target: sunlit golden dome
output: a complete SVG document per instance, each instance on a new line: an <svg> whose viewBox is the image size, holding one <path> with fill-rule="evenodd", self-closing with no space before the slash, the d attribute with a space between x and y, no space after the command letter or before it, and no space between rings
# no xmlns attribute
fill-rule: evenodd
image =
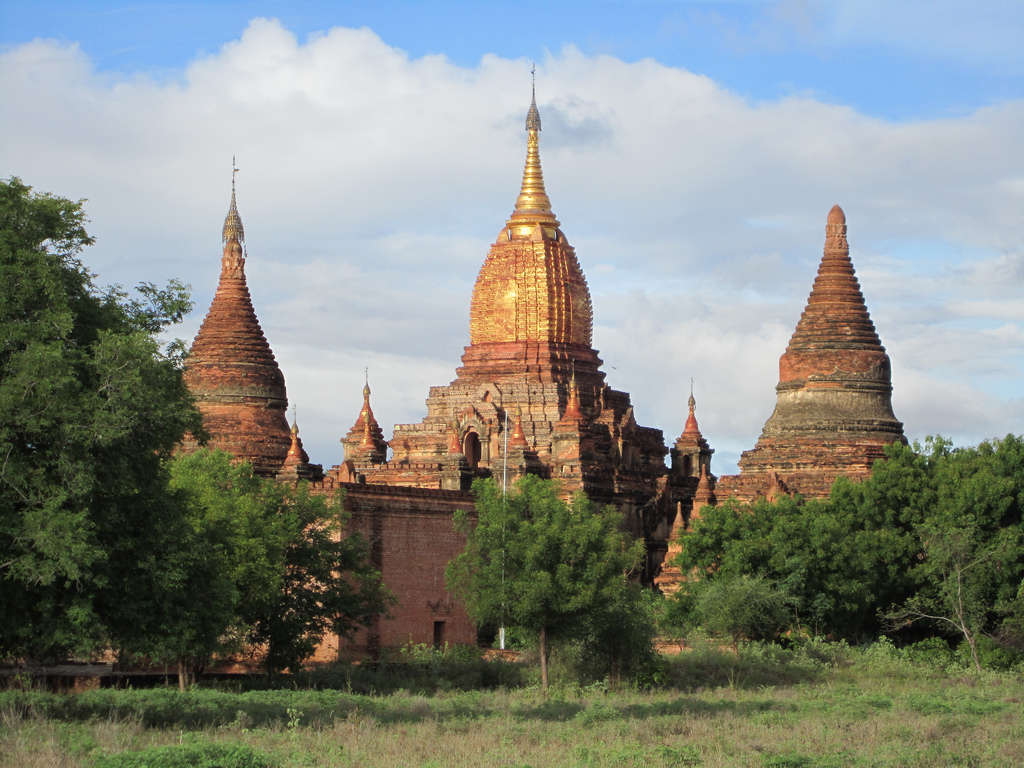
<svg viewBox="0 0 1024 768"><path fill-rule="evenodd" d="M575 344L590 347L592 334L592 308L587 284L574 252L560 229L544 186L539 150L540 117L534 94L526 119L527 151L521 189L513 212L490 250L476 281L471 304L471 344L524 341Z"/></svg>

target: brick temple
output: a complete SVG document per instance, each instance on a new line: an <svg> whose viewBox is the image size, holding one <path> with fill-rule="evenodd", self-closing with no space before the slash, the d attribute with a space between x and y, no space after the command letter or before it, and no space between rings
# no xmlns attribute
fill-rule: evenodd
<svg viewBox="0 0 1024 768"><path fill-rule="evenodd" d="M469 311L469 339L453 382L429 389L426 416L419 423L395 425L391 440L386 443L373 414L366 386L358 418L344 439L344 461L326 474L329 480L466 491L475 477L491 476L510 483L527 472L558 479L566 498L581 490L600 504L612 503L622 510L632 533L645 538L651 558L647 570L655 571L664 553L675 502L688 502L699 471L693 463L693 479L669 477L665 465L666 448L661 430L637 424L629 395L610 386L592 342L593 315L589 290L581 266L554 212L545 187L539 147L541 120L534 96L526 116L526 155L520 190L512 212L498 232L476 279Z"/></svg>
<svg viewBox="0 0 1024 768"><path fill-rule="evenodd" d="M233 187L224 233L219 287L186 361L186 382L195 395L213 446L252 462L257 473L286 482L309 481L319 493L343 489L354 527L368 538L374 563L399 601L390 618L381 618L346 647L364 652L407 643L475 642L476 629L444 587L443 568L465 545L450 520L455 509L472 509L471 483L482 476L510 483L528 472L557 480L566 499L578 492L622 510L629 531L646 542L647 559L641 578L671 592L682 576L669 562L679 536L702 506L732 496L747 500L784 493L823 496L836 476L865 477L887 443L904 438L891 409L890 363L871 322L849 257L844 213L836 206L828 216L825 251L807 306L780 364L777 405L755 448L742 454L739 475L716 479L711 470L712 449L699 429L691 390L687 422L670 448L659 429L638 425L629 394L611 387L592 343L593 313L587 280L546 193L540 155L541 118L534 95L526 117L526 156L519 195L480 268L469 307L469 340L451 382L430 388L422 421L396 425L388 441L373 412L368 381L353 425L341 439L343 458L326 472L303 449L297 424L287 425L285 381L255 314L244 276L244 234ZM330 660L346 650L333 641L320 649L317 660Z"/></svg>

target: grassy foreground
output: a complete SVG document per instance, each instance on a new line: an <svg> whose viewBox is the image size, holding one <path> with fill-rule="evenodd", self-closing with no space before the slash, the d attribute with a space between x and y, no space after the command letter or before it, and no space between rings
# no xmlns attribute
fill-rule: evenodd
<svg viewBox="0 0 1024 768"><path fill-rule="evenodd" d="M799 653L754 645L737 656L706 648L667 662L653 691L606 691L603 685L554 687L546 698L537 687L369 695L340 690L259 690L236 692L201 689L181 694L173 690L104 690L69 696L11 691L0 693L0 765L24 768L47 766L261 768L300 766L632 766L652 768L663 766L999 766L1024 765L1024 677L1010 673L972 675L902 658L885 642L862 650L823 646Z"/></svg>

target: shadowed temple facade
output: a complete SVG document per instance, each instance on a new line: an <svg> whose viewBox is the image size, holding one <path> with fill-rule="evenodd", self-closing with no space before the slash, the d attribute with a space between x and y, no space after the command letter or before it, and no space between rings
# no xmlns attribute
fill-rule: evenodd
<svg viewBox="0 0 1024 768"><path fill-rule="evenodd" d="M892 410L889 360L875 333L849 259L844 215L837 205L828 216L825 253L807 306L780 364L777 405L755 448L742 454L739 476L716 478L711 471L712 448L699 429L691 391L688 417L675 443L666 447L662 430L637 424L629 394L611 387L592 342L593 310L585 275L547 196L540 158L541 119L534 97L526 117L526 159L519 193L511 214L498 231L477 277L469 308L469 341L451 382L430 388L422 421L397 425L387 441L373 412L368 382L353 427L342 437L343 459L327 471L309 461L295 425L287 425L285 381L256 318L245 280L244 233L232 186L218 289L186 362L186 380L196 399L212 444L252 463L258 473L285 481L305 480L324 493L343 488L353 527L368 537L374 561L400 604L354 642L363 651L413 642L474 642L476 628L444 588L443 567L464 545L450 524L453 510L473 508L469 485L479 476L512 483L527 472L557 480L566 498L577 492L621 509L630 532L646 541L647 557L642 579L670 591L681 577L668 563L677 536L701 506L731 496L747 500L784 493L825 496L832 479L841 474L864 478L886 444L904 437ZM340 653L337 643L321 649L318 659L326 660Z"/></svg>

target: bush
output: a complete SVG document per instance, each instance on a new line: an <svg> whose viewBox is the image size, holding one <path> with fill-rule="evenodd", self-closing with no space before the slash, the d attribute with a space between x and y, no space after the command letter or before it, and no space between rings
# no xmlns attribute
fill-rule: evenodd
<svg viewBox="0 0 1024 768"><path fill-rule="evenodd" d="M954 654L945 640L940 637L930 637L907 646L901 650L901 656L912 663L940 670L944 670L954 662Z"/></svg>
<svg viewBox="0 0 1024 768"><path fill-rule="evenodd" d="M977 638L977 649L979 660L983 668L990 670L1008 671L1024 667L1024 652L998 642L990 637L982 635ZM965 640L957 646L956 659L961 665L966 666L971 664L970 650Z"/></svg>
<svg viewBox="0 0 1024 768"><path fill-rule="evenodd" d="M693 616L697 623L709 633L731 637L735 649L741 640L768 640L776 638L791 622L791 597L770 579L744 576L710 578L696 584Z"/></svg>
<svg viewBox="0 0 1024 768"><path fill-rule="evenodd" d="M266 755L240 743L196 743L190 744L150 748L139 751L128 752L102 757L95 761L94 768L275 768L278 764Z"/></svg>

